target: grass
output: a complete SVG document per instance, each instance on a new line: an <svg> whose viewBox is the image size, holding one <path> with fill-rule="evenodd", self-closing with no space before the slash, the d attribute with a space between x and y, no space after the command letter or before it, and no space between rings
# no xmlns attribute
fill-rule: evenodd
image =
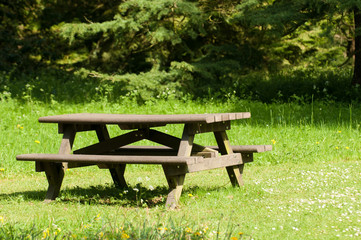
<svg viewBox="0 0 361 240"><path fill-rule="evenodd" d="M63 238L68 239L122 239L314 239L350 239L361 237L361 193L360 134L361 110L359 106L314 102L310 104L284 103L266 104L232 99L224 103L203 100L190 102L170 101L148 102L140 107L133 102L109 103L105 101L80 104L24 102L9 99L1 101L0 140L2 148L0 156L0 239L18 238L47 239ZM35 173L33 163L15 161L15 155L25 153L56 153L60 140L55 124L38 124L37 117L57 114L81 112L128 113L197 113L231 111L251 111L252 119L235 122L228 134L233 144L273 144L273 151L255 155L255 161L247 165L244 172L245 187L232 188L225 171L221 169L187 175L179 209L172 211L164 208L167 191L165 178L159 166L132 165L127 167L126 178L130 185L129 189L117 189L113 187L110 175L107 171L92 167L70 170L66 172L60 196L54 203L43 204L47 184L44 173ZM96 140L95 133L82 133L76 138L75 149ZM215 141L213 135L196 136L196 143L214 145ZM181 132L181 126L169 126L162 129L179 136ZM121 131L113 126L109 132L114 136Z"/></svg>

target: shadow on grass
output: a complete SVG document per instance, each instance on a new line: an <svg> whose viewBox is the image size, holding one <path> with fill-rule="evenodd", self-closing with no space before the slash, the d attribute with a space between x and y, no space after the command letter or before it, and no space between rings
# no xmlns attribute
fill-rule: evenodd
<svg viewBox="0 0 361 240"><path fill-rule="evenodd" d="M117 188L113 185L107 184L109 185L102 185L92 186L85 188L81 187L67 188L61 190L60 195L55 201L56 202L67 203L72 204L72 203L88 205L110 205L108 206L116 205L126 207L137 207L152 208L158 206L164 206L169 190L167 186L161 186L151 189L144 187L139 184L125 188ZM41 202L44 201L46 195L46 191L24 191L8 194L0 194L0 201L13 201L17 202L32 201L37 201ZM202 189L197 186L193 186L182 192L182 195L187 195L187 193L201 192L218 191L225 186Z"/></svg>
<svg viewBox="0 0 361 240"><path fill-rule="evenodd" d="M55 201L65 203L73 203L91 205L118 205L130 207L134 206L139 207L153 207L164 204L168 193L168 188L164 187L158 187L151 190L140 185L132 186L125 188L117 188L113 185L107 185L92 186L85 188L81 187L67 188L61 190L59 196ZM43 201L46 195L46 191L24 191L8 194L0 194L0 201L9 200L17 202L28 201Z"/></svg>

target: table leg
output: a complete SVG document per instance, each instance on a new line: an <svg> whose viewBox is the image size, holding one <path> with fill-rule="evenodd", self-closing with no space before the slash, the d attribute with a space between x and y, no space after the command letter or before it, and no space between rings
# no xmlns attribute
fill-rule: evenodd
<svg viewBox="0 0 361 240"><path fill-rule="evenodd" d="M226 167L227 172L229 176L232 186L239 186L244 185L242 177L243 172L244 164L241 164L241 165ZM219 146L219 150L221 154L232 154L233 152L232 148L225 131L220 131L218 132L214 132L215 137L218 145Z"/></svg>
<svg viewBox="0 0 361 240"><path fill-rule="evenodd" d="M64 176L65 169L67 168L67 164L55 163L41 163L45 171L49 186L47 192L45 200L46 202L51 201L56 199L59 194L62 183ZM64 126L64 132L61 144L59 151L59 154L70 154L72 148L76 133L74 126L70 125Z"/></svg>
<svg viewBox="0 0 361 240"><path fill-rule="evenodd" d="M124 177L125 167L126 169L126 164L118 164L113 167L109 168L110 173L114 183L116 187L125 188L127 187L127 184ZM105 125L100 125L96 127L96 131L99 142L101 142L110 139L109 133Z"/></svg>
<svg viewBox="0 0 361 240"><path fill-rule="evenodd" d="M43 166L45 171L49 186L48 187L47 194L46 192L45 202L49 202L55 200L56 198L59 194L61 186L64 176L64 170L62 164L56 163L47 163Z"/></svg>
<svg viewBox="0 0 361 240"><path fill-rule="evenodd" d="M163 165L163 169L166 176L169 187L169 193L167 197L166 206L171 208L173 209L176 207L180 197L182 191L185 178L185 174L180 174L174 173L174 168L169 166ZM194 138L194 134L189 134L189 125L186 124L183 131L182 137L177 155L180 156L190 156L191 154L193 143Z"/></svg>

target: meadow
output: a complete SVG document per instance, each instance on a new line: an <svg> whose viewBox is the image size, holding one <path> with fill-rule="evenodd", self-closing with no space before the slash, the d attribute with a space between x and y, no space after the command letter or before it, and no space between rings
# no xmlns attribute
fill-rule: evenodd
<svg viewBox="0 0 361 240"><path fill-rule="evenodd" d="M142 105L126 100L120 102L96 101L82 103L23 101L10 98L2 98L0 106L0 144L0 239L233 239L355 239L361 237L361 182L360 143L361 109L359 105L320 101L305 103L296 101L287 103L264 103L233 98L222 102L214 100L169 100L149 101ZM241 145L258 144L272 144L273 151L255 154L254 162L246 165L244 172L245 185L240 188L233 188L224 169L220 169L187 175L179 207L173 211L164 207L167 190L166 181L160 166L130 165L125 176L130 184L128 189L116 189L108 172L94 167L67 170L59 198L51 203L43 203L47 185L45 174L35 172L34 163L16 161L15 156L24 153L57 153L61 137L57 132L57 126L52 124L38 124L37 119L42 116L81 112L162 114L234 112L250 111L251 119L237 121L230 127L229 138L232 143ZM96 140L94 133L82 133L75 140L74 149ZM215 145L214 136L206 134L194 140L199 144ZM181 126L166 126L164 130L179 136L181 132ZM120 132L119 128L110 128L111 136Z"/></svg>

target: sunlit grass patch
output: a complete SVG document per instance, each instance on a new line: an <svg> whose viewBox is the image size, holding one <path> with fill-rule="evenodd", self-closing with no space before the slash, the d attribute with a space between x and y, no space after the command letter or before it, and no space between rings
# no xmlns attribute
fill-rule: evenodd
<svg viewBox="0 0 361 240"><path fill-rule="evenodd" d="M36 239L46 238L103 239L199 239L344 239L360 237L361 215L360 177L361 167L359 163L361 146L359 125L361 121L361 111L360 107L337 104L312 103L315 105L293 103L283 104L265 104L245 101L213 102L185 102L173 101L153 102L143 106L114 104L106 102L73 105L67 104L20 103L12 100L2 102L0 110L3 114L0 123L2 149L0 156L0 221L2 225L0 238L18 238L27 234ZM57 131L57 126L52 124L38 124L37 119L41 116L81 112L130 113L196 113L250 111L253 118L232 123L228 136L232 144L271 144L274 150L254 155L254 162L247 164L244 170L244 187L232 188L225 169L212 170L187 175L178 209L171 211L163 207L168 193L167 183L161 166L129 165L124 176L130 186L126 189L116 189L107 170L93 167L66 170L62 189L58 199L50 204L43 204L47 186L46 174L34 172L34 162L20 162L15 160L16 154L29 153L57 153L61 138ZM79 133L73 145L77 148L96 141L96 133ZM205 134L194 139L197 144L216 145L213 134ZM160 129L180 137L182 127L169 125ZM115 125L109 129L111 136L115 136L122 131Z"/></svg>

